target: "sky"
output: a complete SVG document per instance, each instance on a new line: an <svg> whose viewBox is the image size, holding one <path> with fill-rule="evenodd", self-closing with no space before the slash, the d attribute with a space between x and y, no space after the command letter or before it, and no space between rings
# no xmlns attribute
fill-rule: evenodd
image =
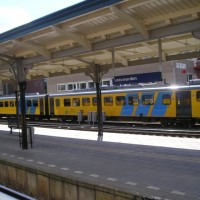
<svg viewBox="0 0 200 200"><path fill-rule="evenodd" d="M27 23L34 20L49 14L62 9L78 3L84 0L52 0L54 1L48 0L0 0L0 33L2 33L19 26Z"/></svg>

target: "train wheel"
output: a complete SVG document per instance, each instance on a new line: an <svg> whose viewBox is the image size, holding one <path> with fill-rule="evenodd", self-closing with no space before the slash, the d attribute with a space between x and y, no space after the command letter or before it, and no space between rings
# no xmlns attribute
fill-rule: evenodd
<svg viewBox="0 0 200 200"><path fill-rule="evenodd" d="M176 122L176 127L181 128L188 128L190 126L190 122L188 121L179 121L181 122Z"/></svg>
<svg viewBox="0 0 200 200"><path fill-rule="evenodd" d="M66 120L66 117L63 117L59 118L59 121L64 122L66 122L67 118Z"/></svg>
<svg viewBox="0 0 200 200"><path fill-rule="evenodd" d="M194 127L195 123L196 123L195 120L191 120L189 124L189 127Z"/></svg>
<svg viewBox="0 0 200 200"><path fill-rule="evenodd" d="M161 125L164 127L168 127L169 125L167 121L161 121Z"/></svg>
<svg viewBox="0 0 200 200"><path fill-rule="evenodd" d="M161 125L165 127L173 127L175 124L173 120L167 120L165 121L164 119L162 122L161 120Z"/></svg>
<svg viewBox="0 0 200 200"><path fill-rule="evenodd" d="M65 122L66 121L65 117L58 117L57 120L59 122Z"/></svg>
<svg viewBox="0 0 200 200"><path fill-rule="evenodd" d="M174 121L170 121L169 124L170 127L174 127L175 126L175 122Z"/></svg>

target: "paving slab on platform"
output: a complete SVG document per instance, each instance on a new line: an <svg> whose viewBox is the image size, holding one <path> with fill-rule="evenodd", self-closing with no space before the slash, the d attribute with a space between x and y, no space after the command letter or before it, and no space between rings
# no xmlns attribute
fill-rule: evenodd
<svg viewBox="0 0 200 200"><path fill-rule="evenodd" d="M121 190L127 191L131 193L138 192L150 196L155 196L162 199L178 199L185 200L200 199L200 153L199 149L200 145L200 140L191 138L182 138L134 135L104 133L103 141L97 141L97 133L93 132L76 131L68 130L53 129L35 128L35 133L33 149L21 150L19 146L17 132L10 134L6 126L1 126L0 137L0 159L8 160L19 163L23 165L32 167L36 169L42 169L54 173L66 174L77 178L108 186L112 186ZM58 136L46 136L54 134ZM128 142L124 141L128 138Z"/></svg>

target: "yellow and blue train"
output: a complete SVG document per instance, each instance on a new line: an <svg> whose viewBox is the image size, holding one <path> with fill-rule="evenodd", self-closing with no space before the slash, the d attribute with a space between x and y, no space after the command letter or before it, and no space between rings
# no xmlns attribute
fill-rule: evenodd
<svg viewBox="0 0 200 200"><path fill-rule="evenodd" d="M196 85L190 85L186 86L173 86L151 87L124 88L118 89L110 89L102 90L102 110L105 114L107 120L120 121L133 121L137 120L142 121L157 121L166 126L176 124L193 125L196 123L200 122L200 86ZM77 120L78 113L82 112L82 120L87 119L89 112L97 112L97 102L96 91L80 91L78 92L74 92L58 94L44 94L26 95L26 111L27 117L34 119L55 118L59 118L64 121L69 120ZM0 116L5 117L16 116L16 102L14 96L0 97Z"/></svg>

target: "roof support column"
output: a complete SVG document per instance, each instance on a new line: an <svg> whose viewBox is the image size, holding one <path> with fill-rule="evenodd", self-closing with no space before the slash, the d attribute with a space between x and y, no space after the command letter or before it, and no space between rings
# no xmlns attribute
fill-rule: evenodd
<svg viewBox="0 0 200 200"><path fill-rule="evenodd" d="M22 58L16 58L17 68L17 77L16 77L18 81L19 87L20 98L21 118L22 136L22 149L28 149L27 133L26 116L26 110L25 97L26 83L26 79L25 72L24 68L22 64Z"/></svg>
<svg viewBox="0 0 200 200"><path fill-rule="evenodd" d="M16 117L18 128L20 123L20 119L21 116L22 137L21 136L22 142L22 149L28 149L27 133L26 118L25 96L26 82L26 80L25 69L22 63L22 59L24 58L17 58L1 54L0 55L0 59L7 64L8 64L11 74L12 72L13 77L17 84L15 84L14 87L16 88L14 88L16 95ZM21 113L18 109L18 90L17 83L19 86L20 99L20 103ZM19 118L19 112L20 114L20 116Z"/></svg>
<svg viewBox="0 0 200 200"><path fill-rule="evenodd" d="M97 112L98 130L98 140L101 141L102 141L103 137L103 128L102 111L102 104L101 91L100 87L101 81L103 75L108 72L108 69L103 69L100 65L91 63L90 66L89 71L85 72L86 75L92 78L93 82L94 82L96 87L97 105Z"/></svg>
<svg viewBox="0 0 200 200"><path fill-rule="evenodd" d="M115 77L115 51L113 47L112 50L112 67L113 73L113 77Z"/></svg>
<svg viewBox="0 0 200 200"><path fill-rule="evenodd" d="M162 43L161 39L158 39L158 47L159 61L159 67L161 74L161 79L163 82L163 65L162 60L163 62L163 58L162 55L163 57L162 50Z"/></svg>
<svg viewBox="0 0 200 200"><path fill-rule="evenodd" d="M100 85L101 81L100 72L100 67L99 65L95 65L94 81L96 86L97 103L97 111L98 127L98 140L102 140L103 136L103 129L102 112L102 107L101 92Z"/></svg>

